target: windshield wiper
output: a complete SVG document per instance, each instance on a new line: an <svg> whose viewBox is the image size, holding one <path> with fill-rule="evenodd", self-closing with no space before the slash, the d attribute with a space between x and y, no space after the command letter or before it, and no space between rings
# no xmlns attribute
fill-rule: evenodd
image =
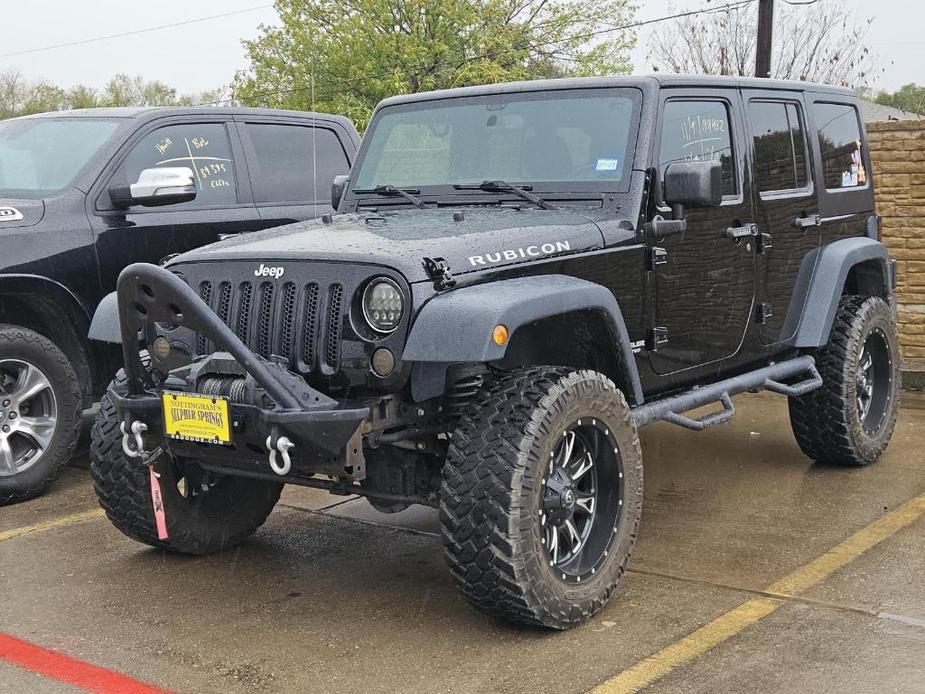
<svg viewBox="0 0 925 694"><path fill-rule="evenodd" d="M374 194L382 196L402 197L420 209L424 209L426 205L424 201L415 195L421 192L416 189L404 189L396 187L392 185L380 185L370 189L355 189L353 192L357 194Z"/></svg>
<svg viewBox="0 0 925 694"><path fill-rule="evenodd" d="M553 208L543 199L529 192L533 187L528 185L518 186L499 180L486 180L479 184L456 184L452 187L457 190L480 190L490 192L495 192L508 191L513 193L524 200L532 203L543 209L549 210Z"/></svg>

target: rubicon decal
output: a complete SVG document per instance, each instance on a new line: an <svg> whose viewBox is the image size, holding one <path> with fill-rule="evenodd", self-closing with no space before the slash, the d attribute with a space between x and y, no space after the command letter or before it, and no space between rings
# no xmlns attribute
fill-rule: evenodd
<svg viewBox="0 0 925 694"><path fill-rule="evenodd" d="M282 277L285 271L282 266L271 267L261 264L254 272L255 277L270 277L278 279Z"/></svg>
<svg viewBox="0 0 925 694"><path fill-rule="evenodd" d="M571 250L570 243L566 241L557 241L513 249L509 249L482 255L469 256L470 266L483 266L508 261L512 261L534 257L540 257Z"/></svg>
<svg viewBox="0 0 925 694"><path fill-rule="evenodd" d="M22 213L15 208L7 206L0 206L0 223L10 221L18 221L24 218Z"/></svg>

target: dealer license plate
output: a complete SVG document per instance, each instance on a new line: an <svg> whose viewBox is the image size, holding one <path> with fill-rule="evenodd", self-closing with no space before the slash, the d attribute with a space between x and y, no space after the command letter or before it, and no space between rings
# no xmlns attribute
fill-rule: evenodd
<svg viewBox="0 0 925 694"><path fill-rule="evenodd" d="M166 436L175 439L228 445L231 441L228 400L222 398L184 393L165 392L162 396L162 402Z"/></svg>

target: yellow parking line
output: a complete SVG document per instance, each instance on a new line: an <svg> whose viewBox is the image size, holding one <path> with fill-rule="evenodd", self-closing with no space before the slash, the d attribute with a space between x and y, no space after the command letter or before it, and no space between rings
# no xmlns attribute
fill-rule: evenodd
<svg viewBox="0 0 925 694"><path fill-rule="evenodd" d="M638 691L677 668L691 661L776 611L788 597L807 591L872 548L925 515L925 492L872 523L848 538L823 555L775 582L762 591L782 598L762 597L749 600L653 655L644 659L595 688L592 694L627 694Z"/></svg>
<svg viewBox="0 0 925 694"><path fill-rule="evenodd" d="M104 510L97 508L60 517L5 531L0 531L0 542L19 537L26 534L42 531L79 522L86 520L100 517L104 515Z"/></svg>

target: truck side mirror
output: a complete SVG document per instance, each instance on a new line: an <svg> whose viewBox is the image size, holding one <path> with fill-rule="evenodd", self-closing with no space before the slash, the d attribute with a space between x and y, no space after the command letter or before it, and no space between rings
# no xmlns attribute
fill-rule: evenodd
<svg viewBox="0 0 925 694"><path fill-rule="evenodd" d="M336 210L338 209L342 198L346 188L349 183L350 179L348 175L336 175L333 180L331 190L331 205Z"/></svg>
<svg viewBox="0 0 925 694"><path fill-rule="evenodd" d="M109 188L110 199L116 207L123 208L139 205L151 207L175 204L194 200L196 196L195 178L192 170L187 167L163 167L142 170L136 183L127 185L116 185Z"/></svg>

